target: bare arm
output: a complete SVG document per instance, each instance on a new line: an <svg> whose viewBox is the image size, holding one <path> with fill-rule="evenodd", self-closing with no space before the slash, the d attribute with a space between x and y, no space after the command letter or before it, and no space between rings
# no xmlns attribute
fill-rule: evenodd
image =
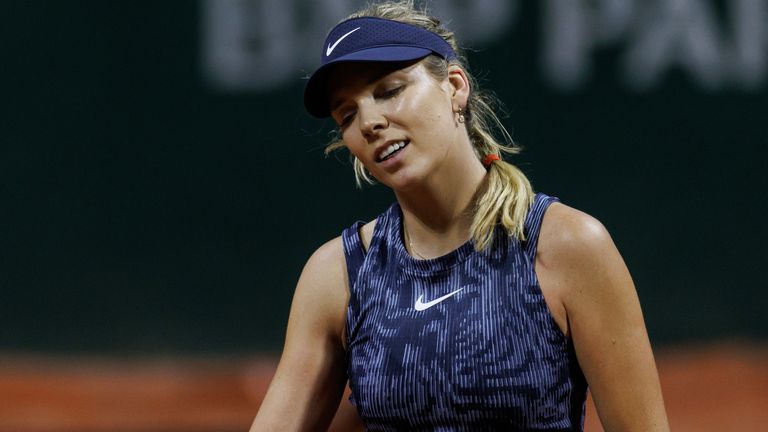
<svg viewBox="0 0 768 432"><path fill-rule="evenodd" d="M337 238L320 247L307 262L297 285L293 300L287 329L285 345L277 370L250 431L308 431L325 430L336 412L346 382L344 349L342 341L348 295L346 271L341 239Z"/></svg>
<svg viewBox="0 0 768 432"><path fill-rule="evenodd" d="M545 215L539 243L541 266L545 275L542 286L556 293L565 311L567 331L572 338L578 360L590 387L600 419L606 431L665 431L669 430L657 372L640 305L633 282L623 260L608 233L600 222L590 216L561 204L553 204Z"/></svg>

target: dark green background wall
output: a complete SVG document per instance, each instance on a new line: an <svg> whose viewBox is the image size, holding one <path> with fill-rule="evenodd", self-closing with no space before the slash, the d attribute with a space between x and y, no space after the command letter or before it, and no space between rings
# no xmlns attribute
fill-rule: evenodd
<svg viewBox="0 0 768 432"><path fill-rule="evenodd" d="M201 51L203 7L195 2L18 2L3 3L0 29L2 108L0 145L0 349L64 352L105 351L122 353L241 352L280 348L293 288L304 262L314 249L357 219L370 220L390 203L393 196L382 186L356 190L347 156L325 158L322 151L332 124L308 118L301 107L302 69L298 67L288 84L266 91L222 91L205 78ZM507 124L527 151L514 159L532 179L535 187L599 218L610 230L635 279L653 341L662 344L737 337L764 340L768 335L765 312L768 307L766 204L768 82L747 91L729 85L717 90L704 90L683 70L671 69L659 84L643 92L630 89L615 71L623 54L621 42L594 51L592 77L574 91L559 90L542 77L540 11L536 2L522 2L516 22L501 38L475 47L469 54L474 69L508 106Z"/></svg>

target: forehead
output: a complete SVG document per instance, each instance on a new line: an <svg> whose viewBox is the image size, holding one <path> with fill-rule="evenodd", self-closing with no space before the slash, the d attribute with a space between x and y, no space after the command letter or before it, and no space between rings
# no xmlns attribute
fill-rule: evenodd
<svg viewBox="0 0 768 432"><path fill-rule="evenodd" d="M408 62L351 62L335 65L333 69L329 72L327 83L327 92L331 110L338 106L346 95L391 76L400 76L407 77L418 73L419 67L419 61L412 61Z"/></svg>

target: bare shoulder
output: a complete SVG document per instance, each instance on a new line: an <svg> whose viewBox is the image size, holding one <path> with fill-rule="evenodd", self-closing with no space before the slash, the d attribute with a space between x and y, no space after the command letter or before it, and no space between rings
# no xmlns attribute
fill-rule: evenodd
<svg viewBox="0 0 768 432"><path fill-rule="evenodd" d="M586 213L560 203L550 205L544 216L537 249L537 264L547 275L552 287L556 290L559 298L567 305L569 298L574 300L574 294L592 294L592 296L602 296L606 290L618 290L634 296L634 288L627 268L608 231L600 221Z"/></svg>
<svg viewBox="0 0 768 432"><path fill-rule="evenodd" d="M339 264L344 264L344 257L343 244L341 236L335 238L328 241L315 250L308 260L305 266L304 271L324 270L322 269L331 270L337 268ZM326 272L330 276L335 272Z"/></svg>
<svg viewBox="0 0 768 432"><path fill-rule="evenodd" d="M344 326L344 313L348 299L346 265L341 237L336 237L319 247L310 257L304 267L296 287L291 312L291 319L299 323L305 320L320 320L307 327L313 332L321 332L334 336L341 337Z"/></svg>
<svg viewBox="0 0 768 432"><path fill-rule="evenodd" d="M312 290L317 295L343 295L345 302L348 298L349 288L345 255L342 237L338 236L319 247L312 255L307 262L302 273L297 289L297 294L302 290ZM365 251L367 251L373 236L376 218L361 227L359 234Z"/></svg>
<svg viewBox="0 0 768 432"><path fill-rule="evenodd" d="M611 242L606 230L598 220L585 213L560 203L553 203L546 210L542 222L537 245L535 269L540 287L553 317L558 326L566 337L571 337L572 314L567 310L575 292L583 292L583 287L591 285L589 277L596 265L590 261L599 262L601 256L605 254L601 249Z"/></svg>
<svg viewBox="0 0 768 432"><path fill-rule="evenodd" d="M317 249L310 257L305 265L298 283L294 297L293 307L300 315L305 304L315 310L328 311L326 317L332 320L334 328L343 328L343 319L340 321L334 318L343 317L349 297L349 285L346 262L342 237L340 236L328 241ZM372 238L376 219L363 226L360 230L361 240L366 251Z"/></svg>
<svg viewBox="0 0 768 432"><path fill-rule="evenodd" d="M583 259L604 252L604 248L613 246L612 240L607 230L600 221L588 214L581 211L560 203L553 203L547 210L544 216L539 237L537 252L542 258L571 259Z"/></svg>

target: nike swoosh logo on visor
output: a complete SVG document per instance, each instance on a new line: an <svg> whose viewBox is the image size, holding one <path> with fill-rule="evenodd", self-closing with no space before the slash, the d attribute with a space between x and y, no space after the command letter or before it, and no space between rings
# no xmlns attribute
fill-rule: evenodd
<svg viewBox="0 0 768 432"><path fill-rule="evenodd" d="M352 33L360 29L362 27L358 27L348 32L339 38L334 44L327 47L326 56L329 56L339 43Z"/></svg>
<svg viewBox="0 0 768 432"><path fill-rule="evenodd" d="M422 311L427 309L445 300L459 292L465 288L461 288L457 290L438 298L428 302L424 303L422 302L423 294L417 299L414 308L418 311Z"/></svg>

